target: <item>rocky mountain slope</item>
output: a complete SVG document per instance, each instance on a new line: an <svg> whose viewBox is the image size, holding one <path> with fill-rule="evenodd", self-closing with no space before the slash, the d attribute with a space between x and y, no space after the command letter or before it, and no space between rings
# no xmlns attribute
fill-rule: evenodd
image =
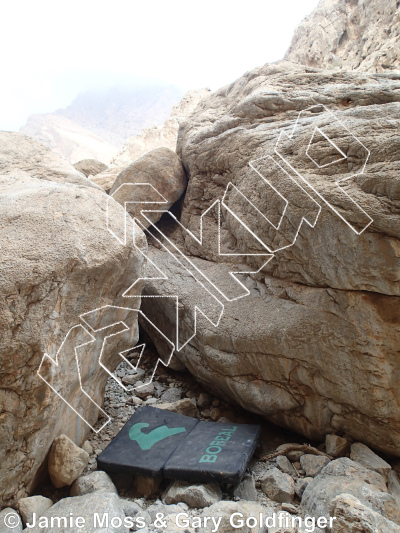
<svg viewBox="0 0 400 533"><path fill-rule="evenodd" d="M21 128L21 132L38 140L46 145L72 163L75 163L82 159L92 158L108 164L127 139L133 135L138 134L142 129L160 125L166 120L173 106L179 102L184 92L172 85L148 85L127 89L117 87L103 91L92 91L81 94L66 109L61 109L53 113L33 115L29 117L26 125Z"/></svg>
<svg viewBox="0 0 400 533"><path fill-rule="evenodd" d="M400 3L395 0L322 0L312 14L303 21L296 30L289 48L284 59L309 66L331 69L357 70L372 72L386 72L400 69L399 49L400 33Z"/></svg>
<svg viewBox="0 0 400 533"><path fill-rule="evenodd" d="M210 91L207 89L196 90L188 91L179 103L175 106L167 119L162 125L144 129L137 135L130 138L112 160L108 168L103 171L92 178L93 182L103 187L106 192L109 192L115 182L118 175L131 164L150 151L160 148L167 148L175 152L179 126L194 110L202 99L209 95Z"/></svg>
<svg viewBox="0 0 400 533"><path fill-rule="evenodd" d="M174 85L148 83L133 87L116 87L101 91L89 91L78 96L67 108L59 110L55 114L66 117L111 143L121 145L126 139L155 124L162 124L171 112L171 108L179 102L183 95L183 91Z"/></svg>
<svg viewBox="0 0 400 533"><path fill-rule="evenodd" d="M145 128L138 134L128 139L127 141L111 162L112 166L123 167L131 163L146 153L156 148L165 147L175 151L179 125L186 118L191 114L202 99L209 95L210 91L206 89L188 91L179 103L173 107L172 111L166 120L162 125L154 125L150 128Z"/></svg>
<svg viewBox="0 0 400 533"><path fill-rule="evenodd" d="M27 123L20 131L26 135L37 140L68 161L73 164L87 158L95 159L108 164L118 150L118 146L109 142L71 120L64 117L53 114L42 115L36 114L29 117Z"/></svg>

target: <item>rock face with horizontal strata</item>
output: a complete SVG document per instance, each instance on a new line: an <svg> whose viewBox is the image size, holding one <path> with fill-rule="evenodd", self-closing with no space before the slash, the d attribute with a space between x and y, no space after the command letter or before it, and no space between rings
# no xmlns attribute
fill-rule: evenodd
<svg viewBox="0 0 400 533"><path fill-rule="evenodd" d="M399 362L400 174L398 131L400 124L400 82L396 75L324 72L283 62L256 69L202 101L194 114L181 127L177 146L189 179L181 213L180 222L198 237L201 216L217 199L224 200L221 212L221 255L217 246L218 218L215 205L203 219L203 238L201 243L188 233L164 223L163 229L198 268L189 267L208 289L193 285L193 278L187 270L158 246L151 250L151 257L167 274L169 279L147 281L146 295L179 295L180 334L185 347L175 353L188 369L212 390L225 394L247 409L313 438L322 440L327 433L345 433L380 450L396 454L400 451ZM161 330L172 340L176 326L174 305L171 299L143 299L143 308L161 324ZM238 300L245 290L232 280L230 271L257 270L262 267L259 273L240 277L250 294ZM194 338L194 309L198 302L218 328L199 315ZM249 166L250 161L259 160L258 173ZM334 182L347 177L342 190ZM279 157L275 150L280 131L285 131L278 144ZM264 267L271 249L275 255ZM160 337L154 341L162 352ZM223 305L223 318L217 322Z"/></svg>

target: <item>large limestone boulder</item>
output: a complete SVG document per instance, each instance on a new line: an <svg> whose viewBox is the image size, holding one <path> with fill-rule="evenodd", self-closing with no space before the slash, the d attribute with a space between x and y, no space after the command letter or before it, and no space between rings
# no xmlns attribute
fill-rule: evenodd
<svg viewBox="0 0 400 533"><path fill-rule="evenodd" d="M119 203L126 206L127 212L134 217L138 217L142 209L167 210L181 197L186 187L187 182L185 172L179 157L171 150L167 148L158 148L146 154L123 170L117 177L109 193ZM147 215L154 222L158 221L163 213L162 212ZM143 223L147 226L146 220L142 219ZM130 186L136 186L135 190Z"/></svg>
<svg viewBox="0 0 400 533"><path fill-rule="evenodd" d="M130 284L130 279L142 276L144 259L140 251L146 247L145 238L139 230L135 232L136 240L123 245L107 231L106 222L107 195L92 186L86 178L68 166L65 172L59 163L51 168L51 155L46 152L42 161L39 156L29 164L23 140L21 159L17 155L19 138L12 136L9 150L2 149L2 168L5 175L0 176L0 403L2 407L0 418L0 459L1 465L0 504L12 503L29 493L35 483L54 438L63 433L79 445L96 422L108 373L98 364L103 338L122 329L110 324L126 319L130 329L113 337L102 356L105 365L111 372L120 361L119 351L135 345L138 336L136 311L120 311L105 306L125 306L126 302L122 295ZM122 219L116 203L109 219ZM140 295L140 284L132 290ZM24 165L24 173L18 169ZM78 414L84 414L85 422ZM87 394L82 393L81 384Z"/></svg>
<svg viewBox="0 0 400 533"><path fill-rule="evenodd" d="M310 66L331 69L341 69L377 72L386 72L392 70L399 70L400 66L399 57L400 12L398 3L394 0L365 0L361 1L339 0L321 0L316 8L297 28L285 57L288 60Z"/></svg>
<svg viewBox="0 0 400 533"><path fill-rule="evenodd" d="M65 182L87 187L92 187L100 189L99 185L94 184L89 180L79 171L75 169L72 165L38 141L20 133L10 132L0 132L0 175L26 175L40 179L50 180L56 182Z"/></svg>
<svg viewBox="0 0 400 533"><path fill-rule="evenodd" d="M177 254L186 254L177 261L158 242L150 254L167 279L147 281L146 294L179 297L179 339L175 339L176 307L172 298L144 298L143 309L161 325L161 331L173 342L177 341L176 355L207 387L236 401L245 408L312 438L323 440L327 433L344 434L380 450L400 455L400 364L398 356L400 318L399 249L400 152L397 147L400 122L400 83L396 75L325 72L282 62L256 69L202 101L193 115L181 127L177 147L189 179L179 221L192 233L177 228L168 234ZM250 271L259 273L238 276L244 287L235 282L230 272ZM156 346L167 355L164 339L153 336ZM195 305L199 306L210 321L199 314L195 325ZM220 225L218 219L216 199L221 202ZM347 179L341 189L335 181Z"/></svg>
<svg viewBox="0 0 400 533"><path fill-rule="evenodd" d="M100 161L93 159L84 159L79 161L73 165L78 171L83 173L87 177L91 176L95 176L101 172L102 172L108 168L105 164Z"/></svg>

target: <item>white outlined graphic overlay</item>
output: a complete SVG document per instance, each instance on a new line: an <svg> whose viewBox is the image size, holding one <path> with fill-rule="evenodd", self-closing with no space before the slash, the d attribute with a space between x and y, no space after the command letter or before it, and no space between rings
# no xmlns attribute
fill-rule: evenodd
<svg viewBox="0 0 400 533"><path fill-rule="evenodd" d="M246 191L252 190L251 198L241 190L240 184L228 183L221 198L217 198L199 217L199 226L196 230L187 228L170 212L164 209L168 201L151 183L123 184L107 201L105 229L123 245L133 245L146 262L146 274L138 279L127 280L127 286L122 296L127 305L119 306L107 305L82 314L74 327L69 330L55 355L44 354L37 374L94 431L99 432L111 419L84 389L85 376L88 370L106 372L125 392L129 390L113 371L121 360L131 366L133 371L139 369L145 345L134 346L133 338L138 316L163 342L167 349L154 364L151 381L159 364L168 366L173 355L183 349L197 333L197 320L200 315L217 328L222 318L226 304L244 298L250 293L240 277L260 271L274 257L279 260L279 252L294 245L304 223L318 232L317 224L322 208L329 208L359 236L373 221L345 189L347 181L364 173L370 152L331 111L321 104L300 112L294 125L279 133L275 147L270 153L251 161ZM221 281L221 277L186 252L193 244L200 257L206 256L203 247L229 265L225 279ZM63 398L62 379L64 365L73 360L77 391L69 399ZM135 235L139 230L154 241L167 259L161 263L157 255L142 250L136 243ZM162 215L180 229L185 242L184 248L163 232L162 227L154 222ZM229 225L230 221L236 221L236 249L223 250L221 235L222 223ZM172 318L173 327L166 326L154 308L155 298L164 299L163 304ZM87 411L97 409L106 421L96 431L84 415ZM185 285L174 279L174 264L185 274ZM250 268L246 261L252 257L259 257L259 269ZM141 296L137 296L137 283L151 281ZM140 353L134 366L127 356L133 349ZM327 196L336 200L334 206ZM90 352L90 357L84 357L85 352ZM182 305L183 296L188 304Z"/></svg>
<svg viewBox="0 0 400 533"><path fill-rule="evenodd" d="M322 105L317 105L300 112L295 124L289 131L281 131L275 148L275 152L282 162L288 166L299 179L299 183L304 184L356 233L360 235L374 221L345 190L346 181L363 174L370 155L369 151L329 109ZM328 191L330 196L335 198L335 206L326 199ZM340 210L336 207L337 203L341 206Z"/></svg>

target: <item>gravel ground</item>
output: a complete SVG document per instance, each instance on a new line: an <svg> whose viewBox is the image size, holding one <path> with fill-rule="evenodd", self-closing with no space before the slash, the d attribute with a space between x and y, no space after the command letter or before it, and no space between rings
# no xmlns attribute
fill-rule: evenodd
<svg viewBox="0 0 400 533"><path fill-rule="evenodd" d="M140 389L134 390L138 382L146 383L151 380L154 364L158 357L154 349L147 346L140 362L140 369L138 373L126 362L122 362L113 373L124 383L131 381L136 383L131 385L125 384L128 390L124 390L111 376L106 385L103 407L104 411L111 417L112 421L99 433L91 432L87 440L92 448L88 466L83 474L97 469L97 456L101 453L140 406L171 402L186 398L195 398L200 420L256 424L262 425L262 438L248 469L253 472L256 482L258 502L272 504L260 488L259 481L269 464L258 460L259 455L272 452L281 444L289 442L304 442L299 435L281 429L259 417L244 410L240 407L210 394L187 372L181 372L159 365L152 381L151 391L146 398L139 398ZM168 485L168 481L163 482L154 498L145 499L132 488L132 476L114 475L112 478L121 496L136 502L144 508L154 502ZM55 502L69 495L69 487L55 490L49 480L40 485L35 492L50 498ZM234 500L231 487L224 487L224 499ZM137 353L127 359L135 366L137 362ZM100 417L95 428L100 428L105 420Z"/></svg>

